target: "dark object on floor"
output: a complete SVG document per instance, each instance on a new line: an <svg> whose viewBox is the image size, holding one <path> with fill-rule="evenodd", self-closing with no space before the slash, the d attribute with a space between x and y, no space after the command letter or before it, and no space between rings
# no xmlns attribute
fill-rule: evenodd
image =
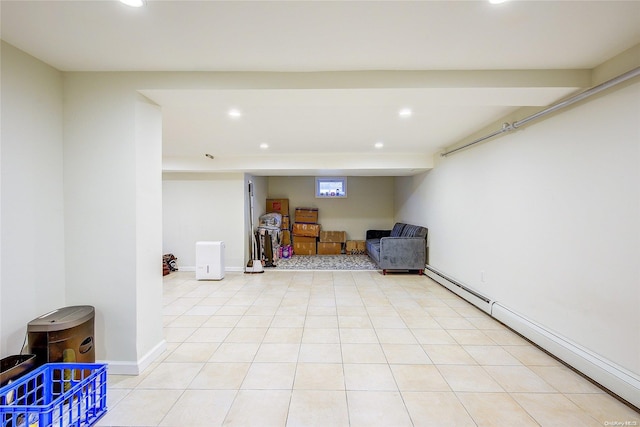
<svg viewBox="0 0 640 427"><path fill-rule="evenodd" d="M177 258L172 254L164 254L163 257L163 276L167 275L168 274L172 271L176 271L178 270L177 265Z"/></svg>
<svg viewBox="0 0 640 427"><path fill-rule="evenodd" d="M272 241L269 234L268 236L270 237L265 238L265 245L264 254L265 262L264 267L274 267L276 266L274 262L273 263L274 257Z"/></svg>
<svg viewBox="0 0 640 427"><path fill-rule="evenodd" d="M259 226L257 227L256 234L256 238L260 245L259 257L262 261L264 268L276 267L276 262L278 258L280 245L282 238L282 232L281 228L282 222L282 215L276 212L272 212L260 216Z"/></svg>
<svg viewBox="0 0 640 427"><path fill-rule="evenodd" d="M382 269L384 275L389 270L417 270L418 274L422 274L426 264L426 253L428 229L424 227L420 226L402 223L396 223L392 230L368 230L366 234L366 249L368 254L378 265Z"/></svg>

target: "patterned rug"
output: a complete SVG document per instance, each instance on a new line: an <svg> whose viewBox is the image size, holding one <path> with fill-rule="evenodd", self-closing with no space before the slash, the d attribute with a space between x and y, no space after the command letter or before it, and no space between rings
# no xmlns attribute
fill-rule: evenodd
<svg viewBox="0 0 640 427"><path fill-rule="evenodd" d="M378 268L374 261L367 255L295 255L288 259L280 259L278 260L276 269L291 270L377 270Z"/></svg>

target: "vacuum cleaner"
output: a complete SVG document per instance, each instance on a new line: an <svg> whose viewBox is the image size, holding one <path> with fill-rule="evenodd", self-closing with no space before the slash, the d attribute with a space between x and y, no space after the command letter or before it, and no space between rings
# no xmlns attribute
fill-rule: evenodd
<svg viewBox="0 0 640 427"><path fill-rule="evenodd" d="M254 231L253 219L254 215L254 197L252 181L248 181L248 187L250 211L250 219L249 242L249 260L246 267L245 272L249 274L258 273L263 273L264 271L263 265L259 255L260 251L258 247L258 241L256 238Z"/></svg>

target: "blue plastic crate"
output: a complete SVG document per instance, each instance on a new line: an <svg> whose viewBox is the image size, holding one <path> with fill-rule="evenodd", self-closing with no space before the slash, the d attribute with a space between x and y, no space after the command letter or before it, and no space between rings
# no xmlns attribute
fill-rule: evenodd
<svg viewBox="0 0 640 427"><path fill-rule="evenodd" d="M91 363L49 363L40 367L12 383L0 388L0 427L64 427L71 426L82 427L94 425L107 411L107 365Z"/></svg>

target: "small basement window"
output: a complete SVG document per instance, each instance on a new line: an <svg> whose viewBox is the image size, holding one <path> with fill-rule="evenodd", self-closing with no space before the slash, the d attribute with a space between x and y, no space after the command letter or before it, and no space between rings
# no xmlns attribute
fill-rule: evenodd
<svg viewBox="0 0 640 427"><path fill-rule="evenodd" d="M347 198L347 177L316 177L315 196L317 198Z"/></svg>

